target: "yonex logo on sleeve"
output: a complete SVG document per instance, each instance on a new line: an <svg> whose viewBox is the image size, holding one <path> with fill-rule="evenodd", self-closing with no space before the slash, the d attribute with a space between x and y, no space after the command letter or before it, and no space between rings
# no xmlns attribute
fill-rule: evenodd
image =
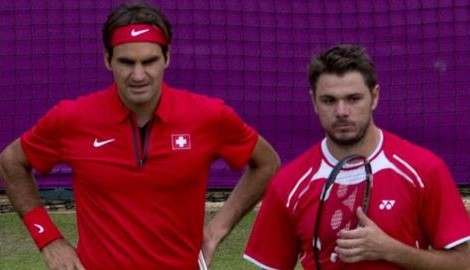
<svg viewBox="0 0 470 270"><path fill-rule="evenodd" d="M396 201L394 200L382 200L381 204L379 205L379 209L382 210L391 210L393 207Z"/></svg>

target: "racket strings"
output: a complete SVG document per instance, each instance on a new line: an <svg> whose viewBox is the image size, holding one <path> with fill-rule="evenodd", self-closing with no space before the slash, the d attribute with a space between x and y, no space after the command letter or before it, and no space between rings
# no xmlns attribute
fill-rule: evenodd
<svg viewBox="0 0 470 270"><path fill-rule="evenodd" d="M338 231L344 228L349 229L351 225L352 216L354 215L355 209L359 206L361 202L359 198L362 196L362 191L359 185L333 185L333 189L336 189L336 196L332 195L330 199L332 202L328 202L324 210L326 221L327 219L331 212L330 227L333 231Z"/></svg>
<svg viewBox="0 0 470 270"><path fill-rule="evenodd" d="M371 171L370 166L365 158L358 156L350 156L340 161L333 169L323 189L320 199L320 203L318 208L313 242L315 250L315 256L316 266L320 269L321 264L333 263L337 262L332 245L327 243L335 243L339 231L343 229L351 229L358 226L358 221L356 215L356 209L362 205L366 195L370 192L367 191L371 184L368 177ZM322 248L321 242L324 244Z"/></svg>
<svg viewBox="0 0 470 270"><path fill-rule="evenodd" d="M340 209L336 209L331 219L330 223L331 229L336 230L338 230L340 227L343 220L343 211Z"/></svg>
<svg viewBox="0 0 470 270"><path fill-rule="evenodd" d="M348 188L353 190L342 202L343 205L347 207L350 211L352 211L356 203L358 195L357 196L358 192L359 192L357 187L350 187Z"/></svg>

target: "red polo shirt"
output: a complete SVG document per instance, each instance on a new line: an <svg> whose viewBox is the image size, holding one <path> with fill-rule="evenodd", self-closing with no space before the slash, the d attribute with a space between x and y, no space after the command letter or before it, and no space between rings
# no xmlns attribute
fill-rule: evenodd
<svg viewBox="0 0 470 270"><path fill-rule="evenodd" d="M22 147L33 168L42 173L48 173L56 164L65 163L72 168L74 193L77 211L78 253L86 269L197 269L197 256L201 247L206 186L211 164L214 160L221 157L234 169L241 169L247 162L257 140L257 133L239 118L234 111L220 100L172 88L164 84L159 105L151 122L144 148L142 146L133 115L120 101L116 86L112 85L108 89L71 101L63 101L54 107L30 130L21 137Z"/></svg>

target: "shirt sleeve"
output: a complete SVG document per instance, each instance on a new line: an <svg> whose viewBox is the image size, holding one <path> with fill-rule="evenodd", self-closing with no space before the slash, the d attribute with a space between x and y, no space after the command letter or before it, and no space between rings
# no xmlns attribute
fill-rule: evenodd
<svg viewBox="0 0 470 270"><path fill-rule="evenodd" d="M238 170L245 166L249 159L256 143L258 138L257 132L247 124L235 113L233 109L226 105L222 105L221 116L219 126L219 142L217 150L217 154L223 158L229 165L233 169Z"/></svg>
<svg viewBox="0 0 470 270"><path fill-rule="evenodd" d="M62 162L61 147L61 130L63 130L61 126L61 111L65 105L63 101L48 111L45 115L41 117L37 123L30 129L23 134L20 139L23 150L29 162L35 170L42 174L46 174L56 165Z"/></svg>
<svg viewBox="0 0 470 270"><path fill-rule="evenodd" d="M430 181L426 182L424 198L422 202L422 220L426 220L423 225L433 247L437 249L449 249L470 240L470 217L466 210L461 197L455 185L454 179L444 162L440 159L436 166L433 166L432 170L428 176Z"/></svg>
<svg viewBox="0 0 470 270"><path fill-rule="evenodd" d="M288 210L282 200L274 189L271 184L264 198L260 209L257 216L245 251L244 258L264 269L294 269L296 265L299 251L299 242L295 232L295 227L292 222Z"/></svg>

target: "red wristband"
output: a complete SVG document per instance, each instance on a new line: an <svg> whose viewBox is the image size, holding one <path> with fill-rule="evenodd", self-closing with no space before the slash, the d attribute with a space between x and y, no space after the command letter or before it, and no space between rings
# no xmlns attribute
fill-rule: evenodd
<svg viewBox="0 0 470 270"><path fill-rule="evenodd" d="M54 240L59 239L63 237L55 225L52 221L45 208L41 207L36 207L29 211L23 215L23 222L28 230L36 245L40 250L45 246Z"/></svg>

